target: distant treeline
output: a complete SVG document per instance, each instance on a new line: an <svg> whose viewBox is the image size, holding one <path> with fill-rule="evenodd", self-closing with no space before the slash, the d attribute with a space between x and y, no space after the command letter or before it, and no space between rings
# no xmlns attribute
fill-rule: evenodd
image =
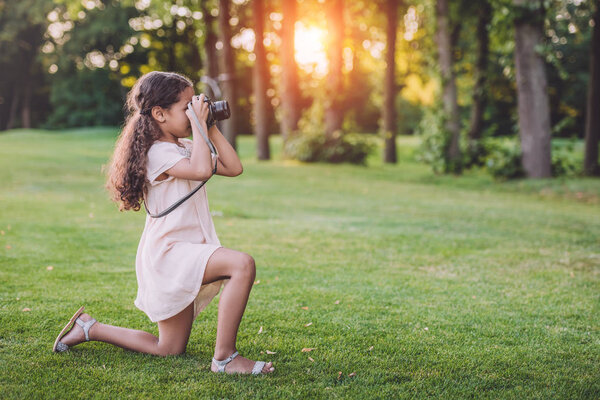
<svg viewBox="0 0 600 400"><path fill-rule="evenodd" d="M323 131L383 132L385 137L415 133L426 112L442 108L446 116L442 118L450 138L449 153L457 150L457 134L473 138L516 135L519 131L518 89L526 90L528 77L518 75L519 43L533 43L545 77L548 110L549 136L584 138L590 71L592 36L598 0L483 0L475 2L464 0L297 1L293 0L180 0L173 2L146 0L64 0L59 2L43 0L0 0L0 130L22 127L60 128L77 126L118 125L123 121L123 98L138 77L152 70L177 71L198 82L198 91L210 91L202 81L205 76L218 82L223 95L232 105L235 115L226 130L242 134L292 134L302 118L310 118L310 107L323 107ZM228 139L234 141L235 133L228 132Z"/></svg>

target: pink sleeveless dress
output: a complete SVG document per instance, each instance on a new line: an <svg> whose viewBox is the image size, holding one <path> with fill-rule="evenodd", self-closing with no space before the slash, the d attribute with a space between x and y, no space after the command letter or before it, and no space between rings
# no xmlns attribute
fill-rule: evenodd
<svg viewBox="0 0 600 400"><path fill-rule="evenodd" d="M172 317L186 308L190 303L194 302L194 320L219 292L229 279L220 280L206 285L201 285L207 263L210 257L221 245L216 233L210 212L205 185L198 192L168 215L160 218L147 217L136 255L136 270L138 289L135 305L149 316L151 321L156 322ZM198 185L200 181L192 181L170 177L158 182L156 178L184 158L190 158L193 141L186 139L179 139L185 149L173 143L157 141L149 149L147 163L148 190L145 198L148 209L153 214L163 211Z"/></svg>

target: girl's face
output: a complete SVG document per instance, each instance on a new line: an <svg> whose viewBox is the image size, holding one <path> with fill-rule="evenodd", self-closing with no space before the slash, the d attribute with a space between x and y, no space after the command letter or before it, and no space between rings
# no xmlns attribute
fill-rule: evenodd
<svg viewBox="0 0 600 400"><path fill-rule="evenodd" d="M159 125L163 133L163 136L181 138L185 138L191 136L191 128L190 121L185 112L187 109L187 105L192 99L194 95L194 91L192 87L187 87L180 95L178 101L170 106L168 109L163 109L164 122L159 120Z"/></svg>

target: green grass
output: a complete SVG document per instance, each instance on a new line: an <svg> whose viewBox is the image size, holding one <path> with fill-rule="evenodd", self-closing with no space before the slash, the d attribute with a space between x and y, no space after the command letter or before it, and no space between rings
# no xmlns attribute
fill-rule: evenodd
<svg viewBox="0 0 600 400"><path fill-rule="evenodd" d="M214 177L207 186L211 208L218 235L224 246L252 254L257 264L257 278L238 335L238 350L246 357L273 361L277 371L272 376L254 377L217 376L209 371L216 333L218 297L197 317L185 356L162 358L134 353L103 343L85 343L64 354L50 353L54 338L68 317L82 304L98 321L157 333L157 327L133 305L137 287L134 264L136 248L144 224L144 213L119 213L104 190L101 169L112 151L116 129L106 128L62 132L14 131L0 135L0 234L0 398L382 398L600 398L600 180L594 179L546 180L496 183L482 171L472 171L460 177L433 175L427 167L414 162L415 138L399 138L400 164L382 165L379 154L371 156L368 166L304 164L281 160L279 138L272 138L273 161L256 161L253 138L240 137L239 149L245 171L237 178ZM301 352L303 347L316 348L311 353Z"/></svg>

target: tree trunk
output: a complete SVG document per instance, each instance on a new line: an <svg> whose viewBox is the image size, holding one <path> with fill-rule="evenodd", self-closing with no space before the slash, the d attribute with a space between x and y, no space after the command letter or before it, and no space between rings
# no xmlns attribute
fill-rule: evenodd
<svg viewBox="0 0 600 400"><path fill-rule="evenodd" d="M491 8L488 0L481 0L478 10L476 60L474 66L474 78L475 80L472 97L473 101L471 110L470 121L470 126L468 135L470 143L472 144L481 138L483 125L483 115L486 104L485 86L489 52L489 34L487 26L491 19Z"/></svg>
<svg viewBox="0 0 600 400"><path fill-rule="evenodd" d="M177 58L175 52L175 45L178 41L178 35L175 27L176 21L175 19L171 28L167 30L167 36L171 40L168 40L167 44L167 48L164 52L168 53L167 63L168 67L168 71L172 71L174 72L178 70L177 65Z"/></svg>
<svg viewBox="0 0 600 400"><path fill-rule="evenodd" d="M384 138L385 142L384 155L384 162L389 163L397 163L396 142L396 132L397 128L395 102L396 94L397 90L395 76L395 55L397 26L398 0L390 0L386 2L387 26L387 31L386 35L387 39L386 67L383 92L384 92L383 123Z"/></svg>
<svg viewBox="0 0 600 400"><path fill-rule="evenodd" d="M219 81L223 83L223 87L224 99L228 101L230 106L231 114L230 118L223 121L223 134L234 149L236 149L236 134L238 113L237 100L237 95L235 85L235 60L231 43L231 29L229 23L230 16L229 5L229 0L219 0L219 18L218 16L220 39L223 46L220 52L220 70Z"/></svg>
<svg viewBox="0 0 600 400"><path fill-rule="evenodd" d="M446 121L445 128L450 137L450 141L447 152L447 158L450 163L450 167L453 172L459 172L461 169L459 141L460 129L460 125L457 98L457 92L453 68L452 53L452 41L450 29L448 4L447 0L437 0L436 6L437 28L437 36L438 52L442 81L443 90L442 95L443 107Z"/></svg>
<svg viewBox="0 0 600 400"><path fill-rule="evenodd" d="M551 176L551 152L550 115L546 73L543 59L536 51L536 46L542 44L543 22L541 2L538 2L540 8L536 12L527 12L528 18L516 18L515 23L515 58L518 98L518 107L519 127L521 142L523 167L528 178L543 178ZM530 10L530 5L525 5L528 0L514 0L514 4L524 9Z"/></svg>
<svg viewBox="0 0 600 400"><path fill-rule="evenodd" d="M23 102L21 111L22 113L21 121L22 123L22 127L26 129L31 129L31 95L32 89L31 84L28 78L24 84L23 92L24 90Z"/></svg>
<svg viewBox="0 0 600 400"><path fill-rule="evenodd" d="M255 133L257 141L257 156L259 160L268 160L270 157L268 123L268 99L266 95L269 77L267 66L267 62L263 39L265 13L263 0L253 0L253 16L255 23L255 48L254 46L255 61L253 69L253 81L254 103L253 107L255 120Z"/></svg>
<svg viewBox="0 0 600 400"><path fill-rule="evenodd" d="M297 128L298 122L300 118L300 95L297 66L295 59L295 25L297 18L297 7L296 0L283 0L283 17L281 33L282 82L281 105L283 113L281 124L281 132L284 143Z"/></svg>
<svg viewBox="0 0 600 400"><path fill-rule="evenodd" d="M326 137L333 140L334 132L342 129L343 117L343 79L342 72L343 54L343 44L344 20L343 16L344 12L344 5L343 0L331 0L327 6L328 17L328 31L329 41L328 48L329 68L327 78L327 94L325 116L325 123Z"/></svg>
<svg viewBox="0 0 600 400"><path fill-rule="evenodd" d="M16 117L20 99L20 93L18 84L14 83L13 86L13 95L10 107L8 119L6 127L7 130L13 129L14 125L15 125Z"/></svg>
<svg viewBox="0 0 600 400"><path fill-rule="evenodd" d="M210 10L206 1L202 1L201 4L203 17L205 22L206 32L205 44L206 62L207 67L205 73L208 77L216 81L218 78L219 71L218 64L218 58L216 50L217 36L215 33L214 26L215 17L210 14ZM207 94L213 99L217 99L216 92L215 94L209 85L207 85Z"/></svg>
<svg viewBox="0 0 600 400"><path fill-rule="evenodd" d="M201 69L202 71L203 64L201 56L200 49L197 45L197 40L195 34L195 29L188 25L184 33L183 41L188 47L191 54L190 55L189 63L190 63L193 69L193 74L190 78L194 80L195 82L199 82L202 74Z"/></svg>
<svg viewBox="0 0 600 400"><path fill-rule="evenodd" d="M600 175L600 167L598 163L598 146L600 138L600 40L600 0L596 0L596 10L593 18L594 22L592 41L590 48L590 74L588 88L587 110L585 130L584 172L588 175Z"/></svg>

